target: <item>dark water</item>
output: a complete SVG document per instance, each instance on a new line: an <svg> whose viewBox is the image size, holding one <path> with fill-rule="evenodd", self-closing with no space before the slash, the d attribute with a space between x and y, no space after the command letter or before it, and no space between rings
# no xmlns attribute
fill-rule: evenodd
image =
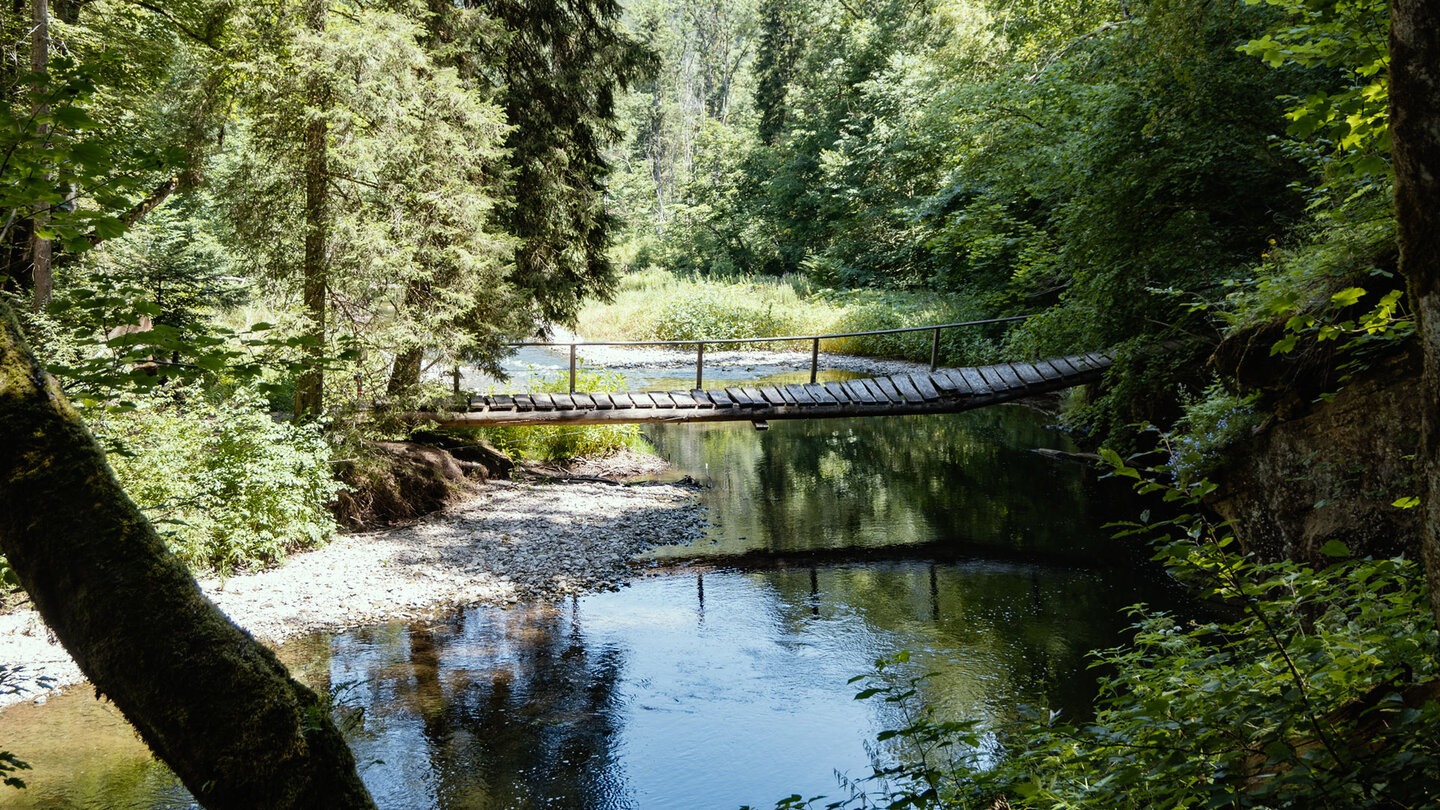
<svg viewBox="0 0 1440 810"><path fill-rule="evenodd" d="M1045 416L1017 405L952 416L776 423L765 433L740 425L670 426L646 431L678 469L709 484L701 495L721 526L692 547L661 549L654 557L696 560L616 592L508 610L468 609L438 623L392 625L302 640L281 652L304 681L334 692L356 724L349 737L379 803L386 808L735 808L745 803L766 807L790 793L841 795L834 772L868 773L875 733L898 722L891 706L854 700L850 677L868 671L876 657L911 649L913 672L935 671L922 696L948 714L1004 722L1025 702L1084 714L1095 689L1084 653L1119 641L1125 604L1166 599L1151 575L1124 563L1122 549L1096 527L1080 466L1030 453L1033 447L1067 447ZM81 691L0 714L0 741L37 767L26 792L0 793L0 805L20 807L184 807L185 794L149 759L110 710Z"/></svg>

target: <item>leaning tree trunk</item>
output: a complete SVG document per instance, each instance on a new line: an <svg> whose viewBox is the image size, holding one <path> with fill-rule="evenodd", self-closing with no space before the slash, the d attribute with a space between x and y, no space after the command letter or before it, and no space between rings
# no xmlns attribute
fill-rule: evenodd
<svg viewBox="0 0 1440 810"><path fill-rule="evenodd" d="M356 772L354 758L315 693L293 680L274 654L228 620L208 598L119 486L89 431L26 347L13 312L0 301L0 547L40 613L96 689L115 703L156 755L167 763L202 804L209 808L374 808Z"/></svg>
<svg viewBox="0 0 1440 810"><path fill-rule="evenodd" d="M1422 518L1421 543L1432 607L1440 623L1440 7L1432 0L1395 0L1391 5L1390 64L1391 132L1395 178L1395 198L1400 254L1400 266L1415 304L1418 332L1424 356L1421 450L1416 460L1421 472Z"/></svg>

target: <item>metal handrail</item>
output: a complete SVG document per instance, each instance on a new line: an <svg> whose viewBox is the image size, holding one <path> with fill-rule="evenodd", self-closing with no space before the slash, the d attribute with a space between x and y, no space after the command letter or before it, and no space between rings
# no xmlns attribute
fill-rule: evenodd
<svg viewBox="0 0 1440 810"><path fill-rule="evenodd" d="M934 372L938 367L940 333L947 329L1027 320L1031 315L1024 315L973 321L869 331L797 336L785 336L646 341L519 342L504 344L511 348L534 347L550 348L569 347L569 392L575 393L577 369L577 348L583 346L661 346L694 345L697 351L696 372L696 389L702 388L703 378L704 353L706 345L800 341L812 341L812 350L810 382L815 383L818 377L819 341L829 339L929 331L933 333L930 368Z"/></svg>

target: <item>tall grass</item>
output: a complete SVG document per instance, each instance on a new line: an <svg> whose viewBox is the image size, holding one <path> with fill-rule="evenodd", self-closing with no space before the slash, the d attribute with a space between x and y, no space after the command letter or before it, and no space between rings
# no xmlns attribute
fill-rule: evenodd
<svg viewBox="0 0 1440 810"><path fill-rule="evenodd" d="M983 319L988 314L977 304L923 292L813 289L810 280L802 276L771 278L699 279L682 278L656 267L623 278L612 302L591 304L580 313L578 331L590 340L683 340L861 332ZM867 356L900 358L924 362L930 359L932 332L907 333L822 340L824 351ZM941 332L940 362L949 365L981 363L998 359L1004 327L971 327ZM741 347L804 351L810 346L803 341Z"/></svg>

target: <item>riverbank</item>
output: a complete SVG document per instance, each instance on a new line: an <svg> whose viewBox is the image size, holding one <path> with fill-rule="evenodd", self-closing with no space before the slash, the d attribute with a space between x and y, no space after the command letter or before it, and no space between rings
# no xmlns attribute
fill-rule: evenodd
<svg viewBox="0 0 1440 810"><path fill-rule="evenodd" d="M542 484L498 480L484 484L475 497L400 528L340 536L322 548L292 556L279 568L222 579L200 578L201 588L227 615L261 641L272 646L304 633L368 625L440 613L460 606L485 604L503 606L622 587L634 573L633 556L650 547L691 541L704 533L708 521L690 484L616 484L592 480L561 481ZM0 616L0 665L14 671L6 685L21 688L19 693L0 695L0 706L23 701L84 680L78 669L33 610L24 607ZM599 468L575 470L582 475L611 471Z"/></svg>

